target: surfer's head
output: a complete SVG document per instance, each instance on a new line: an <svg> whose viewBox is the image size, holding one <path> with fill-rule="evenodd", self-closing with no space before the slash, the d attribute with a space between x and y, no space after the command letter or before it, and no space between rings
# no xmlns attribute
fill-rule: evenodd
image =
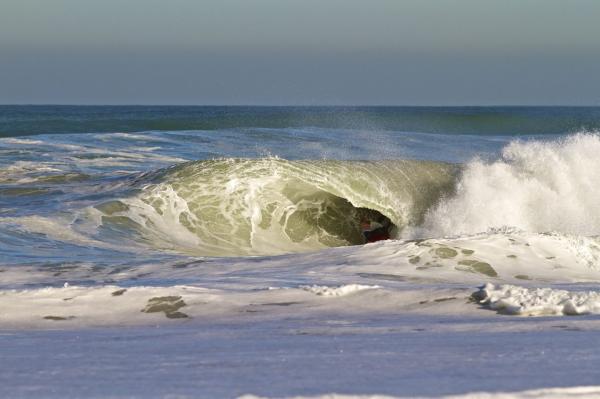
<svg viewBox="0 0 600 399"><path fill-rule="evenodd" d="M371 221L367 218L362 217L360 223L361 229L366 230L370 229L371 225Z"/></svg>

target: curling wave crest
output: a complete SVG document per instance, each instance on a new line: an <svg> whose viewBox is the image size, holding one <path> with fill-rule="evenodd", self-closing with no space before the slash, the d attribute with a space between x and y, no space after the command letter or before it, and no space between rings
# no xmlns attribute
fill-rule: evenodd
<svg viewBox="0 0 600 399"><path fill-rule="evenodd" d="M398 229L421 223L424 213L442 194L452 189L458 167L451 164L408 160L388 161L289 161L277 158L260 159L224 159L189 162L159 172L153 183L144 186L136 196L103 203L94 207L103 228L115 231L129 231L138 235L139 239L161 249L169 248L189 253L208 256L265 255L316 250L327 247L365 243L360 228L361 217L377 218L386 217ZM395 227L391 234L398 233Z"/></svg>

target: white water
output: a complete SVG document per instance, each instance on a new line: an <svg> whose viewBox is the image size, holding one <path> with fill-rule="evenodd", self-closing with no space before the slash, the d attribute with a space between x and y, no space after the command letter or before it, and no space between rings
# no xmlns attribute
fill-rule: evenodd
<svg viewBox="0 0 600 399"><path fill-rule="evenodd" d="M428 213L424 225L416 230L420 235L437 237L448 235L472 234L508 226L531 232L554 231L588 236L600 234L600 137L595 134L579 134L555 141L513 142L503 149L500 160L492 162L475 160L467 164L461 178L457 183L455 196L445 199Z"/></svg>
<svg viewBox="0 0 600 399"><path fill-rule="evenodd" d="M553 388L530 390L514 392L501 392L497 393L483 392L477 392L460 395L436 396L436 398L443 399L562 399L597 399L600 395L600 386L583 386L581 387L559 388ZM353 395L337 394L336 393L319 396L298 396L282 398L262 397L251 395L243 395L237 399L407 399L407 396L367 395ZM412 396L411 399L427 399L432 397L419 396L419 397Z"/></svg>
<svg viewBox="0 0 600 399"><path fill-rule="evenodd" d="M571 292L571 291L547 288L530 288L511 285L496 285L488 283L475 294L481 303L490 308L504 314L531 316L558 315L569 315L600 314L600 291Z"/></svg>
<svg viewBox="0 0 600 399"><path fill-rule="evenodd" d="M575 294L549 290L543 309L564 309L564 299L574 299L575 311L535 311L535 292L528 294L530 288L543 284L577 283L592 284L600 281L600 246L598 240L573 236L523 233L478 234L452 239L432 239L418 242L386 241L360 246L327 249L317 252L258 258L175 259L133 265L116 272L111 268L95 268L93 264L30 266L2 269L3 284L17 286L20 282L42 287L0 291L1 328L50 328L56 326L73 327L178 323L161 312L143 312L154 298L181 297L185 304L181 311L192 319L235 319L249 312L259 312L261 317L277 317L290 311L297 316L309 316L325 311L341 314L394 314L398 313L434 314L475 313L478 305L467 300L484 283L491 283L481 301L495 304L499 298L521 304L522 309L506 313L535 315L577 313L597 313L600 306L597 294L586 294L580 298ZM521 287L507 292L503 285ZM122 294L112 295L122 288L127 290ZM87 286L91 280L98 284Z"/></svg>

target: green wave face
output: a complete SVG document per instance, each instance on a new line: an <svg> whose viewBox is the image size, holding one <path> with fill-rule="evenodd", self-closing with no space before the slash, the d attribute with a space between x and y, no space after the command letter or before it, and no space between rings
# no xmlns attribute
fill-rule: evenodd
<svg viewBox="0 0 600 399"><path fill-rule="evenodd" d="M359 222L364 216L374 220L385 217L395 226L393 234L407 225L416 225L420 223L426 210L453 187L458 167L450 164L406 160L390 161L289 161L276 158L262 159L222 159L187 163L162 171L156 181L144 187L136 197L106 203L96 207L101 214L102 225L113 230L129 230L141 240L156 248L167 248L203 256L269 255L317 250L326 247L364 244Z"/></svg>

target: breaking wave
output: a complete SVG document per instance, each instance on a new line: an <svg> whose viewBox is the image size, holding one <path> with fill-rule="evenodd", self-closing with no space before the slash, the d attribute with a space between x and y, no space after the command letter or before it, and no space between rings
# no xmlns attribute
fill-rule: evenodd
<svg viewBox="0 0 600 399"><path fill-rule="evenodd" d="M137 195L103 203L94 208L102 229L130 233L153 247L209 256L266 255L317 250L326 247L363 244L359 220L366 217L372 220L385 219L392 223L392 237L404 239L467 235L490 231L520 230L535 233L551 231L582 236L600 235L600 136L593 134L579 134L553 141L515 141L505 147L499 159L492 161L475 159L462 166L438 162L404 160L364 161L309 160L291 161L275 158L253 159L220 159L185 163L155 173L152 182L143 186Z"/></svg>
<svg viewBox="0 0 600 399"><path fill-rule="evenodd" d="M596 134L578 134L554 141L514 141L503 149L501 157L493 162L474 160L466 165L458 182L453 196L442 201L428 212L421 227L413 230L412 234L434 237L477 233L508 226L530 232L543 232L554 231L562 233L591 236L600 234L600 136Z"/></svg>
<svg viewBox="0 0 600 399"><path fill-rule="evenodd" d="M426 211L443 194L452 189L458 168L455 164L401 160L395 161L291 161L275 158L260 159L223 159L185 163L159 172L152 184L144 186L139 194L133 197L106 202L95 207L103 229L134 232L142 240L162 249L168 248L206 256L265 255L316 250L326 247L362 244L364 240L360 228L360 220L364 217L374 220L383 218L391 222L393 235L406 226L420 224Z"/></svg>

